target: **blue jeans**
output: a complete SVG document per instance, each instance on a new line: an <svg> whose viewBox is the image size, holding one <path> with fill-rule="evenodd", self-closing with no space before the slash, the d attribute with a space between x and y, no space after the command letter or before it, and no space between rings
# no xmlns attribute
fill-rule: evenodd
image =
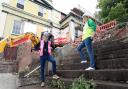
<svg viewBox="0 0 128 89"><path fill-rule="evenodd" d="M82 60L83 61L87 60L86 59L85 55L84 55L82 50L85 46L90 59L90 67L96 68L95 67L94 55L92 47L92 41L91 37L89 37L84 40L82 42L78 47L77 49L79 53Z"/></svg>
<svg viewBox="0 0 128 89"><path fill-rule="evenodd" d="M53 75L56 74L56 62L53 56L49 55L42 55L44 56L40 56L40 60L41 68L41 79L43 83L45 81L45 77L44 73L45 65L46 60L50 61L52 64L52 69Z"/></svg>

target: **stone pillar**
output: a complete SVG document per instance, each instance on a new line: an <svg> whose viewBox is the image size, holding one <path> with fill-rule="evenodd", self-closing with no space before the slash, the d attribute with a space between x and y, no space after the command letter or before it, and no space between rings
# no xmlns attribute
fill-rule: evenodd
<svg viewBox="0 0 128 89"><path fill-rule="evenodd" d="M19 72L22 72L26 70L24 69L26 69L28 65L30 65L32 61L31 52L31 41L25 43L21 45L20 45L17 51L17 60L19 63Z"/></svg>

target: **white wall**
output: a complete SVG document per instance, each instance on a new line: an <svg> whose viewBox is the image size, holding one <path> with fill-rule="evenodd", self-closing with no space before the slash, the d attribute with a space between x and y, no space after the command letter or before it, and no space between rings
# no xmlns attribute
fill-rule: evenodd
<svg viewBox="0 0 128 89"><path fill-rule="evenodd" d="M0 0L0 3L4 3L2 2L8 3L11 1L9 0Z"/></svg>
<svg viewBox="0 0 128 89"><path fill-rule="evenodd" d="M23 31L23 33L30 32L36 33L36 30L37 28L36 24L35 24L28 22L24 22Z"/></svg>
<svg viewBox="0 0 128 89"><path fill-rule="evenodd" d="M61 13L55 10L52 10L52 22L59 24L59 22L61 19Z"/></svg>
<svg viewBox="0 0 128 89"><path fill-rule="evenodd" d="M52 34L53 34L55 39L60 37L61 36L60 29L53 27L52 30Z"/></svg>
<svg viewBox="0 0 128 89"><path fill-rule="evenodd" d="M47 26L42 27L44 28L43 31L47 31L50 32L52 28L51 28Z"/></svg>
<svg viewBox="0 0 128 89"><path fill-rule="evenodd" d="M6 18L7 14L0 11L0 37L3 37L4 28L5 26Z"/></svg>
<svg viewBox="0 0 128 89"><path fill-rule="evenodd" d="M61 36L62 38L66 38L67 37L67 33L70 32L69 26L67 27L66 28L61 30Z"/></svg>
<svg viewBox="0 0 128 89"><path fill-rule="evenodd" d="M75 23L72 21L69 22L69 27L71 35L71 40L74 41L75 39Z"/></svg>
<svg viewBox="0 0 128 89"><path fill-rule="evenodd" d="M82 31L78 30L78 37L82 35Z"/></svg>
<svg viewBox="0 0 128 89"><path fill-rule="evenodd" d="M0 37L3 37L4 28L5 26L6 18L7 14L1 11L2 9L2 3L4 2L9 3L9 0L0 0Z"/></svg>

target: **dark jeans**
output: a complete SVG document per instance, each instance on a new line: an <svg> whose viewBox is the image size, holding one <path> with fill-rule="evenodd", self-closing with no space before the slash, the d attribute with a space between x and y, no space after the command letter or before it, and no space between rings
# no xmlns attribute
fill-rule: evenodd
<svg viewBox="0 0 128 89"><path fill-rule="evenodd" d="M85 55L84 55L82 50L85 46L90 59L90 67L96 68L95 67L94 55L92 47L92 41L91 37L86 38L88 39L83 40L81 44L79 45L77 49L79 53L82 60L83 61L87 60L86 59Z"/></svg>
<svg viewBox="0 0 128 89"><path fill-rule="evenodd" d="M45 65L46 60L50 61L52 63L52 67L53 75L56 74L56 62L53 56L49 55L45 55L40 57L41 71L41 79L43 83L45 81L45 77L44 73Z"/></svg>

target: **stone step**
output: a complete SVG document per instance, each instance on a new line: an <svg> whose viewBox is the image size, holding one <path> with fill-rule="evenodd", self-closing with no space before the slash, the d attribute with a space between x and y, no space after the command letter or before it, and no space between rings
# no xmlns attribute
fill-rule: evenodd
<svg viewBox="0 0 128 89"><path fill-rule="evenodd" d="M122 53L128 54L128 48L124 48L126 49L115 50L111 51L101 50L96 51L98 52L93 52L97 55L102 55L100 54L105 55L116 53L120 53L124 54ZM112 49L114 48L109 48Z"/></svg>
<svg viewBox="0 0 128 89"><path fill-rule="evenodd" d="M113 44L114 43L107 45L104 44L99 46L93 46L94 51L95 53L100 52L104 52L102 53L113 51L125 49L128 49L128 43L119 43Z"/></svg>
<svg viewBox="0 0 128 89"><path fill-rule="evenodd" d="M17 67L18 69L17 64L16 62L6 62L0 61L0 73L17 73Z"/></svg>
<svg viewBox="0 0 128 89"><path fill-rule="evenodd" d="M39 75L38 77L36 76L32 77L24 78L19 78L19 87L28 86L37 84L41 83L40 78L39 80Z"/></svg>
<svg viewBox="0 0 128 89"><path fill-rule="evenodd" d="M75 63L80 63L81 61L80 57L77 53L76 55L69 55L66 57L64 58L66 59L61 59L60 62L60 64L64 64Z"/></svg>
<svg viewBox="0 0 128 89"><path fill-rule="evenodd" d="M100 60L107 60L120 59L124 59L122 58L127 59L128 57L128 52L127 54L128 51L125 53L122 52L124 51L120 52L117 51L117 53L115 52L114 54L114 51L112 55L112 53L110 54L104 55L100 54L102 55L95 55L95 60L99 61ZM67 64L76 63L80 63L81 59L79 55L77 53L76 55L72 55L69 57L66 58L68 59L64 59L60 61L60 64ZM88 55L87 53L86 56L87 60L89 60Z"/></svg>
<svg viewBox="0 0 128 89"><path fill-rule="evenodd" d="M103 55L99 56L95 56L95 59L98 60L108 60L120 58L128 58L128 54L122 54L114 53L116 54Z"/></svg>
<svg viewBox="0 0 128 89"><path fill-rule="evenodd" d="M103 60L107 60L120 59L128 59L128 54L123 54L116 52L118 53L106 55L98 55L100 56L96 55L95 56L95 60L98 61ZM64 59L60 60L60 64L70 64L73 63L71 64L76 63L80 63L81 61L80 55L76 54L75 55L71 55L66 58L68 59ZM89 60L88 54L86 54L86 59Z"/></svg>
<svg viewBox="0 0 128 89"><path fill-rule="evenodd" d="M101 49L105 48L118 47L127 46L128 42L114 42L116 43L112 43L106 44L104 43L100 45L98 44L92 46L95 48Z"/></svg>
<svg viewBox="0 0 128 89"><path fill-rule="evenodd" d="M89 65L89 63L85 64L77 63L74 63L70 64L65 64L57 65L57 69L60 70L74 70L77 69L75 70L83 69L87 68Z"/></svg>
<svg viewBox="0 0 128 89"><path fill-rule="evenodd" d="M128 64L127 66L128 62L128 58L115 58L117 59L104 60L100 61L96 60L96 69L128 69Z"/></svg>
<svg viewBox="0 0 128 89"><path fill-rule="evenodd" d="M115 50L117 49L110 51L105 51L99 50L96 52L93 53L98 56L104 55L102 56L106 55L115 54L120 54L118 55L123 54L128 54L128 48L124 48L126 49ZM112 49L114 48L109 48Z"/></svg>
<svg viewBox="0 0 128 89"><path fill-rule="evenodd" d="M103 60L99 61L100 60L96 61L96 69L128 69L128 59L123 58L119 58L119 59ZM58 65L57 68L59 70L78 70L87 68L89 66L89 62L85 64L81 64L79 61L78 63L64 64Z"/></svg>
<svg viewBox="0 0 128 89"><path fill-rule="evenodd" d="M101 47L97 48L93 47L94 51L99 51L99 50L103 52L115 51L116 50L127 49L128 47L126 43L125 45L123 45L119 46L115 45L111 47Z"/></svg>
<svg viewBox="0 0 128 89"><path fill-rule="evenodd" d="M102 41L93 43L94 46L96 47L100 46L99 47L103 45L114 45L112 44L116 45L120 45L122 43L128 43L126 40L128 38L122 38L124 39L119 39L115 40L109 39Z"/></svg>
<svg viewBox="0 0 128 89"><path fill-rule="evenodd" d="M18 87L18 75L17 74L7 73L0 73L0 89L17 89Z"/></svg>
<svg viewBox="0 0 128 89"><path fill-rule="evenodd" d="M103 53L102 51L101 53L99 49L99 52L94 53L95 55L95 59L98 60L104 60L108 59L106 60L110 59L123 58L128 58L128 49L124 49L120 50L117 50ZM67 63L65 62L70 63L68 62L72 63L73 62L74 63L73 59L74 60L78 62L82 61L80 59L80 55L78 54L73 54L71 55L67 55L69 56L65 57L65 59L61 60L61 63L64 63L62 62ZM87 59L88 59L88 55L87 52L84 52L84 54L85 54Z"/></svg>
<svg viewBox="0 0 128 89"><path fill-rule="evenodd" d="M41 87L40 84L33 84L35 85L30 85L17 88L20 89L54 89L56 88L47 87L49 86Z"/></svg>
<svg viewBox="0 0 128 89"><path fill-rule="evenodd" d="M93 81L96 85L96 89L128 89L128 84L126 83L113 82L107 81L98 81L100 80L96 81L95 80ZM30 83L19 87L18 89L42 89L42 87L40 87L40 81L39 81L36 83L32 83L31 80L27 82L31 82L31 85ZM66 85L71 85L71 83L72 83L74 79L68 78L60 78L60 80L64 81ZM51 77L47 77L46 80L46 85L48 81L52 81L53 79ZM54 89L50 87L44 87L43 89L47 88L45 89L49 88L47 89ZM33 80L35 80L34 78Z"/></svg>
<svg viewBox="0 0 128 89"><path fill-rule="evenodd" d="M95 52L100 52L98 51L103 52L108 52L118 50L127 49L128 47L128 43L123 43L120 45L112 45L114 46L107 45L109 46L104 45L97 47L93 47L93 48Z"/></svg>
<svg viewBox="0 0 128 89"><path fill-rule="evenodd" d="M121 83L108 81L91 81L94 82L96 84L96 88L94 89L128 89L128 84L126 83ZM74 79L65 78L61 78L59 79L65 83L65 85L71 85ZM50 77L48 77L48 81L52 81L53 79Z"/></svg>
<svg viewBox="0 0 128 89"><path fill-rule="evenodd" d="M94 70L90 71L82 70L57 70L57 74L60 76L64 78L78 78L79 76L84 75L86 79L100 80L107 81L124 81L124 82L128 81L128 69L105 69L101 70Z"/></svg>
<svg viewBox="0 0 128 89"><path fill-rule="evenodd" d="M128 84L116 83L105 81L96 81L98 82L94 82L97 84L96 89L128 89Z"/></svg>
<svg viewBox="0 0 128 89"><path fill-rule="evenodd" d="M121 57L128 57L127 54L128 56L128 48L126 48L124 49L116 50L116 49L112 51L106 51L104 48L105 51L103 53L103 50L99 50L94 52L95 57L98 59L111 58L123 56ZM87 55L88 58L88 55L86 51L84 51L84 54ZM75 57L79 55L77 54L78 55L75 54L71 56ZM112 48L111 48L109 49L114 49Z"/></svg>

